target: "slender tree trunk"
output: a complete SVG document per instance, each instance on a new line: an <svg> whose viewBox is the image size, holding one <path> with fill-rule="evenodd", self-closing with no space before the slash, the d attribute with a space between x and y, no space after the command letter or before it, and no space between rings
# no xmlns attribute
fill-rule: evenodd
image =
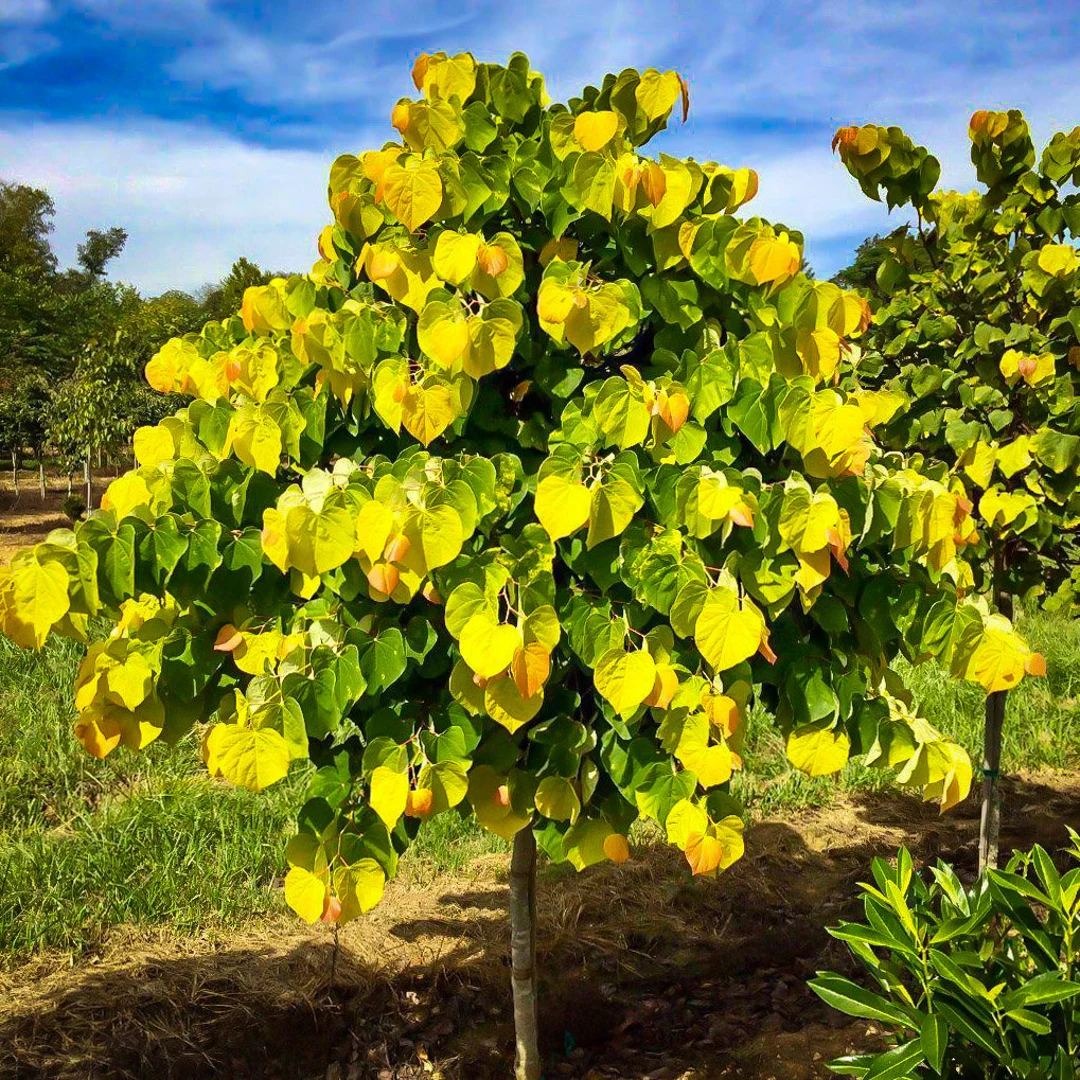
<svg viewBox="0 0 1080 1080"><path fill-rule="evenodd" d="M509 907L511 935L512 982L516 1047L514 1080L540 1080L541 1070L538 1036L535 929L537 848L532 828L527 826L514 835L510 873L510 900Z"/></svg>
<svg viewBox="0 0 1080 1080"><path fill-rule="evenodd" d="M87 511L93 508L92 481L91 455L88 450L85 458L84 467L84 475L86 487L86 501Z"/></svg>
<svg viewBox="0 0 1080 1080"><path fill-rule="evenodd" d="M17 450L13 448L11 452L12 470L14 493L17 497L19 493L18 462Z"/></svg>
<svg viewBox="0 0 1080 1080"><path fill-rule="evenodd" d="M39 466L39 480L40 496L43 503L47 496L46 473L43 454L43 450L39 450L38 454Z"/></svg>
<svg viewBox="0 0 1080 1080"><path fill-rule="evenodd" d="M985 707L984 746L982 767L983 777L983 795L980 822L979 855L979 871L980 875L990 868L996 868L998 864L1001 810L1000 775L1001 752L1008 691L1002 690L988 694ZM998 610L1009 619L1013 617L1012 595L1005 591L1004 573L1005 567L1004 554L1000 550L995 554L993 585L994 597Z"/></svg>

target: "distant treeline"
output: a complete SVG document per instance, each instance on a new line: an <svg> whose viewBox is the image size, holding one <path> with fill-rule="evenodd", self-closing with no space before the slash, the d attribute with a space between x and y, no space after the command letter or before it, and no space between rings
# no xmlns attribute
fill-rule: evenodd
<svg viewBox="0 0 1080 1080"><path fill-rule="evenodd" d="M0 180L0 450L11 464L17 485L28 454L37 461L43 485L45 457L54 458L68 475L115 461L127 451L135 427L152 423L174 411L182 402L153 392L141 374L147 361L169 337L200 329L207 321L224 319L238 312L245 287L266 283L273 275L242 256L219 283L206 285L193 294L173 289L155 297L144 297L132 286L105 280L106 269L124 248L129 235L122 227L91 229L77 249L77 266L61 270L50 241L56 205L45 190Z"/></svg>

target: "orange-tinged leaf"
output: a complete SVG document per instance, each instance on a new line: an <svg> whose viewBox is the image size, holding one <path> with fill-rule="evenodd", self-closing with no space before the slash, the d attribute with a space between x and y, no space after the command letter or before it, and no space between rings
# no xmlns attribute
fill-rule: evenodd
<svg viewBox="0 0 1080 1080"><path fill-rule="evenodd" d="M232 652L242 643L243 637L240 631L230 623L226 623L219 631L215 638L214 650L221 652Z"/></svg>
<svg viewBox="0 0 1080 1080"><path fill-rule="evenodd" d="M550 238L543 246L539 254L538 260L541 267L546 267L552 260L557 259L565 261L570 261L576 258L578 250L578 242L568 237Z"/></svg>
<svg viewBox="0 0 1080 1080"><path fill-rule="evenodd" d="M611 861L620 865L626 862L630 857L630 848L626 837L618 833L611 833L603 840L603 850L606 857Z"/></svg>
<svg viewBox="0 0 1080 1080"><path fill-rule="evenodd" d="M391 125L400 132L404 133L409 126L410 110L410 103L406 100L401 100L394 107L391 114Z"/></svg>
<svg viewBox="0 0 1080 1080"><path fill-rule="evenodd" d="M387 562L394 563L402 563L410 551L412 545L408 537L402 534L399 534L388 541L385 548L384 557Z"/></svg>
<svg viewBox="0 0 1080 1080"><path fill-rule="evenodd" d="M678 432L684 424L689 416L690 402L686 394L681 391L661 391L662 396L658 395L657 402L660 416L671 430L673 434Z"/></svg>
<svg viewBox="0 0 1080 1080"><path fill-rule="evenodd" d="M367 579L370 586L375 592L388 596L393 593L400 580L400 572L396 566L386 563L377 563L367 572Z"/></svg>
<svg viewBox="0 0 1080 1080"><path fill-rule="evenodd" d="M511 663L510 673L516 684L519 692L523 698L529 699L543 687L549 677L551 664L549 653L539 641L533 641L518 648Z"/></svg>
<svg viewBox="0 0 1080 1080"><path fill-rule="evenodd" d="M639 181L643 191L650 204L654 207L658 206L666 194L667 186L667 178L663 169L657 162L647 161L641 166Z"/></svg>
<svg viewBox="0 0 1080 1080"><path fill-rule="evenodd" d="M719 868L724 855L723 846L718 838L705 834L695 834L688 836L685 856L694 876L711 874Z"/></svg>
<svg viewBox="0 0 1080 1080"><path fill-rule="evenodd" d="M1038 652L1034 652L1030 654L1025 663L1025 670L1028 675L1035 677L1045 677L1047 673L1047 667L1044 655Z"/></svg>
<svg viewBox="0 0 1080 1080"><path fill-rule="evenodd" d="M369 279L374 282L390 278L400 268L400 258L396 252L389 250L376 250L372 254L367 264L367 271Z"/></svg>
<svg viewBox="0 0 1080 1080"><path fill-rule="evenodd" d="M509 257L504 249L497 245L491 245L481 244L477 251L477 262L483 272L493 277L499 276L509 265Z"/></svg>
<svg viewBox="0 0 1080 1080"><path fill-rule="evenodd" d="M678 675L669 663L656 663L656 674L652 689L650 693L643 703L649 706L666 710L679 687Z"/></svg>
<svg viewBox="0 0 1080 1080"><path fill-rule="evenodd" d="M727 737L733 736L737 730L741 717L738 705L730 696L714 693L708 689L702 692L701 701L702 706L710 722Z"/></svg>
<svg viewBox="0 0 1080 1080"><path fill-rule="evenodd" d="M762 635L758 650L758 652L769 664L776 664L778 657L769 644L769 633L766 629Z"/></svg>
<svg viewBox="0 0 1080 1080"><path fill-rule="evenodd" d="M433 801L433 791L429 788L415 788L408 793L405 811L405 816L419 818L427 817L431 812Z"/></svg>

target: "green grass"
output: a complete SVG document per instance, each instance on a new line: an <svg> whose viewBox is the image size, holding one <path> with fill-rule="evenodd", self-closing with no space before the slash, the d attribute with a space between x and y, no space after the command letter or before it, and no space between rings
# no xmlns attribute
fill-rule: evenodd
<svg viewBox="0 0 1080 1080"><path fill-rule="evenodd" d="M97 947L110 928L124 923L191 931L230 926L285 910L280 890L270 888L283 869L282 850L305 783L301 771L261 794L252 794L207 780L194 735L174 747L154 745L139 755L120 750L103 762L90 758L73 738L72 685L82 649L73 643L53 640L41 653L23 652L0 638L0 965L46 948L81 952ZM1031 612L1021 619L1023 633L1047 656L1049 678L1027 680L1009 698L1004 751L1004 768L1080 767L1080 621ZM759 815L826 803L838 788L850 791L887 786L889 774L852 765L836 778L814 780L792 770L784 757L782 739L765 716L751 716L743 755L748 768L735 779L736 792ZM934 664L902 671L925 715L942 730L960 739L977 761L981 746L982 694L978 687L954 683ZM478 854L506 850L505 843L452 812L426 825L401 864L409 880L427 880L441 870L457 870Z"/></svg>
<svg viewBox="0 0 1080 1080"><path fill-rule="evenodd" d="M1080 620L1033 610L1018 615L1019 628L1031 647L1045 654L1049 676L1044 679L1026 679L1009 695L1004 733L1003 768L1011 773L1023 769L1080 768ZM826 803L838 788L845 791L873 790L888 786L891 774L852 763L835 778L811 778L791 768L784 755L783 738L767 717L757 711L750 717L744 751L746 769L732 784L735 791L758 815ZM919 711L942 732L962 742L976 765L981 761L985 696L980 686L954 681L940 665L929 663L914 667L902 661L895 666L914 696Z"/></svg>
<svg viewBox="0 0 1080 1080"><path fill-rule="evenodd" d="M291 780L260 796L210 783L199 761L197 740L191 735L175 747L153 746L140 755L119 751L102 763L86 754L73 737L72 686L81 651L73 642L52 642L40 653L25 652L0 639L0 961L49 947L79 951L95 947L108 927L122 923L168 925L184 930L234 923L281 907L280 896L268 888L280 868L282 847L298 798L299 782Z"/></svg>

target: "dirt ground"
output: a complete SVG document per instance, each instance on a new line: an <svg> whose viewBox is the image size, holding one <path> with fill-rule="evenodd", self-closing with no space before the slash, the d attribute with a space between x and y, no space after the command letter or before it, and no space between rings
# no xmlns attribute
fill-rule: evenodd
<svg viewBox="0 0 1080 1080"><path fill-rule="evenodd" d="M512 1042L506 941L504 860L488 857L458 875L392 883L380 908L342 929L336 955L332 930L279 920L252 933L185 938L117 931L100 954L76 962L46 956L0 976L0 1077L39 1078L273 1078L277 1080L500 1080L508 1076ZM833 1015L805 988L805 979L821 968L849 970L845 951L822 928L856 912L855 884L867 878L869 858L908 844L920 859L947 858L969 877L974 873L978 807L974 800L945 817L908 797L892 794L840 800L831 807L759 823L749 832L746 859L715 881L692 880L676 851L663 847L638 852L623 868L599 867L580 875L549 870L541 876L539 941L546 1079L615 1080L809 1080L829 1075L824 1062L839 1054L874 1046L875 1025ZM1067 824L1080 825L1080 774L1040 773L1008 783L1003 850L1039 842L1060 848Z"/></svg>
<svg viewBox="0 0 1080 1080"><path fill-rule="evenodd" d="M25 471L21 476L19 493L14 492L10 471L0 476L0 565L7 564L18 549L42 541L53 528L70 527L70 523L60 508L67 493L67 479L50 474L47 478L46 495L42 500L36 472ZM112 473L95 478L93 490L95 502L100 499L112 477ZM76 479L72 490L85 494L85 484Z"/></svg>

